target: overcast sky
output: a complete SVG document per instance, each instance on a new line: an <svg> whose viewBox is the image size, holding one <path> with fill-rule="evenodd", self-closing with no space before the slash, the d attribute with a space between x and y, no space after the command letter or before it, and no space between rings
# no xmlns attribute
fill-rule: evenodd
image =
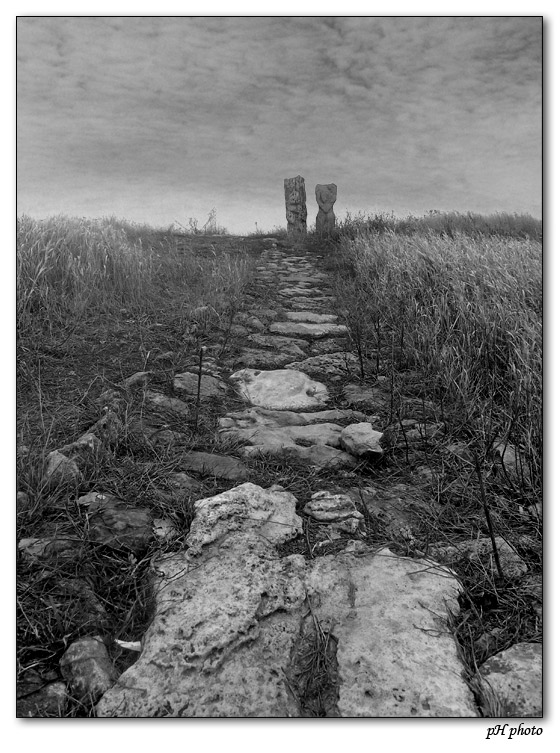
<svg viewBox="0 0 560 753"><path fill-rule="evenodd" d="M526 212L541 217L541 19L537 17L390 17L146 18L122 17L30 18L17 21L17 141L18 212L40 217L57 214L97 217L111 215L160 226L196 218L201 226L215 207L218 223L238 234L285 225L283 179L301 174L306 181L310 225L317 212L314 191L316 183L337 183L339 194L334 213L390 211L421 214L431 209L484 212Z"/></svg>

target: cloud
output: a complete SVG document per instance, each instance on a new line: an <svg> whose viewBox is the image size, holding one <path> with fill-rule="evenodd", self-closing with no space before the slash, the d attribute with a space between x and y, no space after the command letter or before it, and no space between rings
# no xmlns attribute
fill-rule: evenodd
<svg viewBox="0 0 560 753"><path fill-rule="evenodd" d="M340 201L355 209L383 204L383 208L432 208L454 201L457 209L504 205L521 210L540 202L541 30L539 18L346 18L294 17L230 18L36 17L18 19L18 182L22 207L89 208L92 214L113 201L125 212L130 195L129 210L163 218L167 204L171 215L187 202L199 209L213 201L232 209L231 218L238 226L244 213L251 226L256 211L283 223L282 178L302 173L310 182L338 182Z"/></svg>

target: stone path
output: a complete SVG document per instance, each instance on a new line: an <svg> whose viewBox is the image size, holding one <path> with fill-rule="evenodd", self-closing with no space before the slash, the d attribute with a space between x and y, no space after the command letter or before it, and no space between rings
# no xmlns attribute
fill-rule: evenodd
<svg viewBox="0 0 560 753"><path fill-rule="evenodd" d="M383 452L377 416L370 414L388 398L381 385L368 391L358 383L344 387L348 408L328 408L336 382L358 374L357 358L348 349L347 330L332 311L333 295L314 255L272 247L261 255L254 290L275 291L266 308L251 309L239 324L248 329L247 345L234 360L230 380L247 407L218 418L218 434L238 441L246 461L263 454L293 458L313 469L343 474L345 490L329 480L298 513L298 499L278 485L267 489L246 482L214 497L199 500L185 550L155 562L155 617L142 642L142 654L97 703L98 716L281 717L315 716L370 717L468 717L478 715L448 623L449 613L458 612L459 583L450 569L434 561L396 556L387 546L372 550L363 540L363 514L357 509L357 500L381 522L388 513L395 536L407 530L408 512L415 496L401 484L394 496L380 496L355 475L356 487L350 489L346 474L379 458ZM309 560L299 553L283 556L281 546L302 536L302 514L324 525L326 543L344 534L352 534L344 550ZM190 376L177 376L175 386L188 388ZM410 435L423 429L411 416ZM221 389L208 380L207 389Z"/></svg>

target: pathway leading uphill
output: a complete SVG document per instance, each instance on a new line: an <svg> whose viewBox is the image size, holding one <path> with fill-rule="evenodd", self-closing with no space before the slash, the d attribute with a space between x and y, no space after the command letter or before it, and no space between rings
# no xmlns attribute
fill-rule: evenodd
<svg viewBox="0 0 560 753"><path fill-rule="evenodd" d="M338 318L319 255L274 245L261 256L254 283L255 297L268 296L267 307L249 308L237 322L247 330L246 345L225 374L219 363L207 362L217 375L228 378L245 407L218 417L218 435L232 440L249 469L253 459L277 454L308 466L315 490L305 503L277 484L266 489L249 482L195 503L196 513L184 550L154 562L155 616L144 637L140 657L99 700L96 711L101 717L302 717L472 717L478 714L449 624L450 613L458 613L461 588L451 569L433 559L398 556L390 544L412 535L414 515L421 514L423 500L414 501L405 483L379 489L365 469L375 467L391 439L374 413L388 403L390 390L381 381L367 389L360 385L358 360L348 349L347 330ZM424 442L439 429L435 416L429 419L413 400L401 426L411 446L418 437ZM364 536L366 522L382 530L386 544L370 547ZM313 546L297 548L313 524ZM346 407L333 409L333 396Z"/></svg>

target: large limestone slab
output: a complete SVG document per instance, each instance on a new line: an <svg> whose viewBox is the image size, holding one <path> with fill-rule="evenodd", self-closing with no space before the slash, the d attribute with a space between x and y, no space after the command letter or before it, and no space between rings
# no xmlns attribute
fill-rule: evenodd
<svg viewBox="0 0 560 753"><path fill-rule="evenodd" d="M448 609L456 613L459 609L457 599L461 589L452 572L425 560L414 560L395 556L386 548L373 555L356 557L349 555L327 556L314 560L305 580L314 615L338 642L337 657L339 680L338 713L345 717L477 717L473 696L463 678L463 670L453 635L448 626Z"/></svg>
<svg viewBox="0 0 560 753"><path fill-rule="evenodd" d="M306 593L298 571L302 557L279 559L265 538L253 532L232 533L217 549L214 545L194 559L185 551L156 564L161 577L156 585L156 615L144 638L142 653L136 663L122 674L115 686L105 694L96 707L97 717L193 717L220 718L259 717L298 717L299 708L284 678L283 670L288 664L300 630L300 614Z"/></svg>
<svg viewBox="0 0 560 753"><path fill-rule="evenodd" d="M322 324L302 322L276 322L270 325L269 332L284 335L304 335L317 338L321 337L330 336L336 337L346 335L348 331L346 326L341 324L327 323Z"/></svg>
<svg viewBox="0 0 560 753"><path fill-rule="evenodd" d="M230 379L235 385L239 393L247 402L260 407L281 410L308 409L321 407L327 402L328 398L327 388L324 384L310 379L304 374L295 370L284 369L265 371L250 369L243 369L231 375Z"/></svg>

